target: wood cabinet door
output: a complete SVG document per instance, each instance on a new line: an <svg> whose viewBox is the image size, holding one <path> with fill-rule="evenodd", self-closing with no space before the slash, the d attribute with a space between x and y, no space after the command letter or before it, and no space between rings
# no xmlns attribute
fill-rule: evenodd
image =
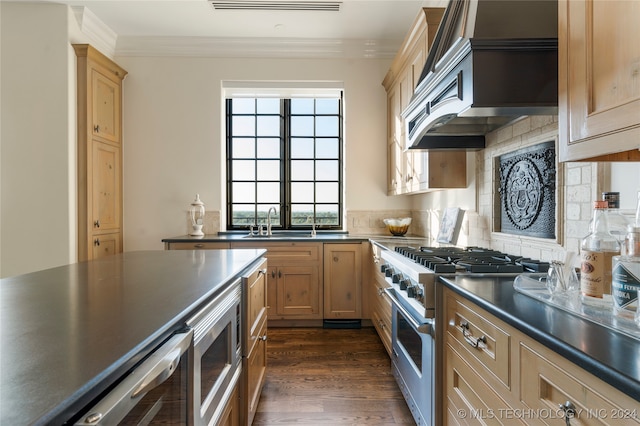
<svg viewBox="0 0 640 426"><path fill-rule="evenodd" d="M92 108L92 135L106 140L110 142L120 144L121 126L120 120L121 114L121 101L120 97L121 89L121 84L109 78L103 70L99 68L95 68L91 70L91 93L92 98L91 102Z"/></svg>
<svg viewBox="0 0 640 426"><path fill-rule="evenodd" d="M246 340L245 345L247 352L251 352L253 346L257 345L261 337L261 324L266 321L267 313L266 309L267 305L267 288L266 286L267 262L265 258L253 273L247 277L243 279L243 283L245 317L244 319L245 323L244 335Z"/></svg>
<svg viewBox="0 0 640 426"><path fill-rule="evenodd" d="M316 266L283 266L278 268L277 273L277 295L276 314L279 316L286 316L303 317L306 319L322 319L321 302L321 294L319 290L319 268Z"/></svg>
<svg viewBox="0 0 640 426"><path fill-rule="evenodd" d="M396 195L401 193L402 188L401 184L403 180L403 149L402 142L403 144L402 130L403 124L401 114L401 101L399 85L395 85L390 90L387 97L388 107L388 155L387 160L388 164L387 177L387 185L388 195Z"/></svg>
<svg viewBox="0 0 640 426"><path fill-rule="evenodd" d="M236 386L233 391L231 395L229 400L223 410L219 420L215 426L240 426L240 401L238 387Z"/></svg>
<svg viewBox="0 0 640 426"><path fill-rule="evenodd" d="M640 5L635 1L605 1L586 0L582 1L559 1L559 126L560 132L559 157L561 161L594 159L605 155L629 151L630 159L640 160L638 150L640 143L640 42ZM626 158L609 158L613 160Z"/></svg>
<svg viewBox="0 0 640 426"><path fill-rule="evenodd" d="M122 174L121 169L121 151L119 147L115 147L109 144L94 141L92 150L93 152L91 175L91 196L90 196L92 211L92 218L93 233L117 229L121 228L121 178Z"/></svg>
<svg viewBox="0 0 640 426"><path fill-rule="evenodd" d="M362 244L325 244L324 250L324 318L333 319L360 319L362 315Z"/></svg>
<svg viewBox="0 0 640 426"><path fill-rule="evenodd" d="M122 243L121 234L119 232L115 233L99 234L94 235L89 247L92 247L92 259L98 259L104 257L113 255L122 252Z"/></svg>
<svg viewBox="0 0 640 426"><path fill-rule="evenodd" d="M266 377L267 359L267 327L266 316L258 325L260 339L257 340L257 344L253 347L249 355L245 360L245 384L246 394L243 399L246 406L244 413L246 421L242 423L246 426L251 425L255 416Z"/></svg>

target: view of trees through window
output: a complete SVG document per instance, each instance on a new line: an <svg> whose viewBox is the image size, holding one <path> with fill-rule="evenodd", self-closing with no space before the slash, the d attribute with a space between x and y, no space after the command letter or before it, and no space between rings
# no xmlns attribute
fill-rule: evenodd
<svg viewBox="0 0 640 426"><path fill-rule="evenodd" d="M245 98L228 99L226 103L227 163L227 229L245 229L251 225L266 224L268 211L273 207L271 224L274 228L289 229L309 229L313 223L319 228L334 229L341 228L342 204L342 98Z"/></svg>

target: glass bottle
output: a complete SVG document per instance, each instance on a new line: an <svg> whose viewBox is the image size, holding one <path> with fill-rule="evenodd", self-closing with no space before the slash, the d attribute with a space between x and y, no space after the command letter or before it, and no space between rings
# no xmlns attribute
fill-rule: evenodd
<svg viewBox="0 0 640 426"><path fill-rule="evenodd" d="M602 200L607 201L608 205L606 212L609 230L612 235L618 240L619 244L623 245L623 242L627 233L627 226L632 223L625 215L620 212L620 192L602 192Z"/></svg>
<svg viewBox="0 0 640 426"><path fill-rule="evenodd" d="M620 254L620 245L617 239L609 232L606 213L609 204L605 201L595 201L594 205L593 218L591 224L590 234L582 240L580 253L581 257L580 291L584 302L588 303L590 298L601 299L606 295L611 295L612 267L613 256Z"/></svg>
<svg viewBox="0 0 640 426"><path fill-rule="evenodd" d="M620 256L613 256L612 290L613 308L614 315L639 322L640 322L640 314L638 311L638 293L640 290L640 227L629 225L627 234L624 243L625 248Z"/></svg>

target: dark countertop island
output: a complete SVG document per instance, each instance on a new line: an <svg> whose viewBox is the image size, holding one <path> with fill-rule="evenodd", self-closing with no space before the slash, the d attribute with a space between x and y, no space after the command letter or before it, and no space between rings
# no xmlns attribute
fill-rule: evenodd
<svg viewBox="0 0 640 426"><path fill-rule="evenodd" d="M183 251L151 251L129 252L101 259L64 266L0 280L0 425L39 424L61 424L84 406L161 342L182 326L191 314L262 257L264 249L239 250Z"/></svg>
<svg viewBox="0 0 640 426"><path fill-rule="evenodd" d="M519 330L636 400L640 401L640 340L552 306L516 291L513 286L514 276L508 277L459 275L454 277L440 277L440 281L447 287L476 304L503 321Z"/></svg>

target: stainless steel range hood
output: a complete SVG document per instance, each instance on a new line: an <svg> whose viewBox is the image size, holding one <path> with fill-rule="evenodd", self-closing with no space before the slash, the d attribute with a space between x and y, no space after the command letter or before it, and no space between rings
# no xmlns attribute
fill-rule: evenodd
<svg viewBox="0 0 640 426"><path fill-rule="evenodd" d="M558 60L557 55L557 0L450 0L434 40L412 100L403 113L406 127L407 148L429 150L476 150L485 148L484 135L525 115L557 115Z"/></svg>

